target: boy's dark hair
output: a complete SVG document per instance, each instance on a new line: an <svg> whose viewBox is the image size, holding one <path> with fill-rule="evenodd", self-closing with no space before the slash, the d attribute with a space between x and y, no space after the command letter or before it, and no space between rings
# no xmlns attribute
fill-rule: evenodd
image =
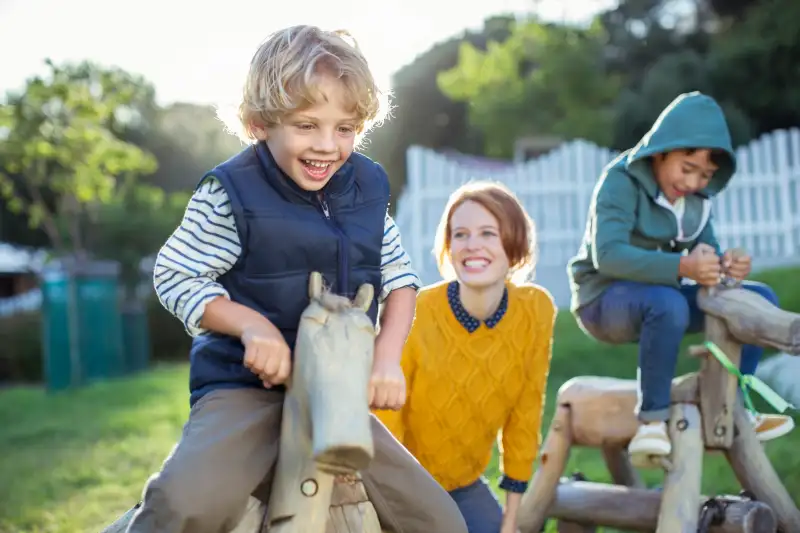
<svg viewBox="0 0 800 533"><path fill-rule="evenodd" d="M717 149L710 149L710 159L712 163L718 167L723 165L727 161L729 157L727 153L723 150ZM701 148L690 148L683 150L686 155L691 155Z"/></svg>

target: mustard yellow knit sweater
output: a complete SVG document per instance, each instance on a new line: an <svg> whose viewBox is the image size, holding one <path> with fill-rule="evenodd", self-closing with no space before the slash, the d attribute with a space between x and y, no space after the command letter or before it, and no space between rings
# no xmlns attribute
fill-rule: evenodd
<svg viewBox="0 0 800 533"><path fill-rule="evenodd" d="M401 411L376 411L376 415L447 491L469 485L483 474L490 460L493 442L498 439L501 451L501 466L504 476L501 488L522 492L530 479L541 438L540 424L551 357L551 343L556 309L550 294L540 286L507 284L507 292L496 314L482 323L469 315L460 304L457 282L442 282L421 290L418 296L415 320L403 353L402 362L408 393L406 404Z"/></svg>

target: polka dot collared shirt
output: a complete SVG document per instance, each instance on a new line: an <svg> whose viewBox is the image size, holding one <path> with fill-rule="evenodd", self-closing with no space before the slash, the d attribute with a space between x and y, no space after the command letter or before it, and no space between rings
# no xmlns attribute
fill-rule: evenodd
<svg viewBox="0 0 800 533"><path fill-rule="evenodd" d="M457 281L453 281L448 285L447 294L450 308L461 325L468 331L472 333L480 327L481 321L469 314L462 304L459 295L459 285ZM487 328L493 329L504 316L508 308L508 290L505 289L498 309L484 322Z"/></svg>

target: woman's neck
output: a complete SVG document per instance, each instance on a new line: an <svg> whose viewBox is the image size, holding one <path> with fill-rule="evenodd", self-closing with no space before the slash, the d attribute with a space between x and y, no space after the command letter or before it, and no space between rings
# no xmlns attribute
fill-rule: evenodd
<svg viewBox="0 0 800 533"><path fill-rule="evenodd" d="M459 297L462 305L467 312L476 319L485 320L492 316L500 306L505 289L505 282L501 281L493 285L478 288L472 287L459 283Z"/></svg>

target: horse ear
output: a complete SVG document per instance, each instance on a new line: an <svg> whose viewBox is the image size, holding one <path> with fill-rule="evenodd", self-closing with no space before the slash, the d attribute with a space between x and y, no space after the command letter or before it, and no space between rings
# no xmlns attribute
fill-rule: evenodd
<svg viewBox="0 0 800 533"><path fill-rule="evenodd" d="M323 284L322 274L319 272L312 272L310 276L309 283L309 296L311 300L317 300L321 297Z"/></svg>
<svg viewBox="0 0 800 533"><path fill-rule="evenodd" d="M356 295L354 303L356 307L362 308L364 312L367 312L371 306L374 295L374 288L370 283L365 283L360 286Z"/></svg>

